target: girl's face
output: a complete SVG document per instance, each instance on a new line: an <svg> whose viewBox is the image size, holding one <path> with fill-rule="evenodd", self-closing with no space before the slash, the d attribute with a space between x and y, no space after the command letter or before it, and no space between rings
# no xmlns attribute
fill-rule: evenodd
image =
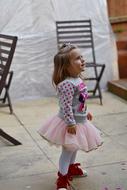
<svg viewBox="0 0 127 190"><path fill-rule="evenodd" d="M73 49L70 53L70 64L68 68L68 70L70 74L72 77L77 77L83 70L84 72L85 62L82 55L81 54L79 49L77 48L75 49Z"/></svg>

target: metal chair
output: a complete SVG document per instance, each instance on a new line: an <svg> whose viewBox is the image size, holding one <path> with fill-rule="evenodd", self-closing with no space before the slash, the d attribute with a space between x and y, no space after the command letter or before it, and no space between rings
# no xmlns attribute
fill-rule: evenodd
<svg viewBox="0 0 127 190"><path fill-rule="evenodd" d="M12 115L13 111L11 101L9 94L9 90L13 75L13 71L10 71L10 68L12 61L16 46L17 41L17 37L16 36L12 36L1 34L0 35L0 96L1 96L0 100L2 103L1 102L0 106L9 106L10 112ZM15 145L20 145L21 143L14 138L9 135L6 133L1 129L0 130L0 136L1 136L7 140Z"/></svg>
<svg viewBox="0 0 127 190"><path fill-rule="evenodd" d="M91 53L91 61L86 63L86 68L93 69L92 74L93 75L87 78L84 78L84 80L91 81L95 81L94 87L91 88L93 89L88 89L89 97L90 98L99 98L100 100L100 104L102 104L102 95L100 87L100 84L99 84L103 74L105 68L105 64L100 64L96 63L95 50L94 46L94 42L92 28L92 24L91 20L70 20L66 21L56 21L56 28L57 40L58 50L62 44L65 43L69 43L77 45L80 48L85 50L88 49Z"/></svg>

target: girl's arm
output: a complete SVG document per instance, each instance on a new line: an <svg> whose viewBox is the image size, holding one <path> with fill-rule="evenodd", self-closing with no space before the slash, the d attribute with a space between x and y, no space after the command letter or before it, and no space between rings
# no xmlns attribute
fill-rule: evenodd
<svg viewBox="0 0 127 190"><path fill-rule="evenodd" d="M58 90L59 96L60 106L62 109L64 117L64 119L67 125L67 129L69 133L75 133L76 131L76 122L74 118L72 107L72 103L74 94L74 88L75 88L73 84L72 83L68 81L65 81L61 83L58 86Z"/></svg>
<svg viewBox="0 0 127 190"><path fill-rule="evenodd" d="M89 112L88 111L87 118L87 119L91 121L93 118L92 114Z"/></svg>

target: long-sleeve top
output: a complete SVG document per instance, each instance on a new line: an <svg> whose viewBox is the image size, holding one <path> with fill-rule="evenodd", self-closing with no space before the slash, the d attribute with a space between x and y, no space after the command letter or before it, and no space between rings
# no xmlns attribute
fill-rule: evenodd
<svg viewBox="0 0 127 190"><path fill-rule="evenodd" d="M86 99L88 98L88 94L86 85L84 83L81 78L77 77L79 78L68 78L58 84L57 88L59 100L59 105L60 107L58 115L60 118L64 119L65 123L70 126L79 123L84 123L86 119L87 111Z"/></svg>

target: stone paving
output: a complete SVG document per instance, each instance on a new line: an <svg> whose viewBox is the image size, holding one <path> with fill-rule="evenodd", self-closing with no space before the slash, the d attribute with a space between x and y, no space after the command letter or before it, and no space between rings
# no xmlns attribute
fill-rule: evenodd
<svg viewBox="0 0 127 190"><path fill-rule="evenodd" d="M8 108L0 108L0 127L5 131L14 137L22 143L23 145L15 146L0 137L0 190L55 190L55 183L59 157L61 149L53 146L49 146L38 134L37 131L45 120L53 115L57 112L58 106L56 98L52 97L53 98L44 98L40 100L17 102L13 103L14 114L10 116ZM79 150L76 161L81 163L83 168L86 168L88 172L88 177L75 179L72 183L72 190L79 190L127 190L127 102L120 98L106 91L103 95L103 106L99 105L99 100L95 99L88 101L88 109L94 114L93 122L102 132L104 143L100 148L95 151L91 151L90 153L85 153Z"/></svg>

